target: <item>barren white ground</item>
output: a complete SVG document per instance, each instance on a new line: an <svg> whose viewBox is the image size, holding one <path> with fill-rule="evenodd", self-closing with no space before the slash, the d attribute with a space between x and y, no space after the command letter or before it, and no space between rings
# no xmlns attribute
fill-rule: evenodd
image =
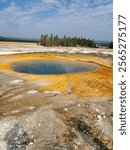
<svg viewBox="0 0 130 150"><path fill-rule="evenodd" d="M57 52L61 53L65 52L72 53L85 53L83 54L90 53L95 53L107 55L108 54L112 55L113 52L112 49L96 48L89 48L73 47L45 47L38 45L35 43L27 43L11 42L0 42L0 55L14 54L27 53L31 53L48 52Z"/></svg>

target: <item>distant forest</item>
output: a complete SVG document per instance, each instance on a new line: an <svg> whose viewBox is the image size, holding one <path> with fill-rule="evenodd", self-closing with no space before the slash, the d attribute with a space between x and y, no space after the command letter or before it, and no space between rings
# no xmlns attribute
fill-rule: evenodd
<svg viewBox="0 0 130 150"><path fill-rule="evenodd" d="M80 38L78 37L69 37L65 35L64 36L63 38L62 38L57 35L55 35L51 34L50 36L47 34L43 35L42 33L40 40L40 45L47 46L62 46L75 47L79 47L77 46L82 47L96 47L96 43L92 40L81 37Z"/></svg>
<svg viewBox="0 0 130 150"><path fill-rule="evenodd" d="M69 37L64 35L64 36L65 37L61 38L57 35L55 35L51 34L50 36L46 34L42 34L40 39L28 38L20 38L6 37L0 36L0 41L13 42L28 42L37 43L39 45L51 47L52 46L60 46L81 47L91 47L96 48L94 47L101 48L108 48L112 49L113 47L113 42L107 42L99 41L95 41L81 37L80 38L78 37Z"/></svg>
<svg viewBox="0 0 130 150"><path fill-rule="evenodd" d="M36 43L40 41L36 39L22 38L18 38L8 37L4 37L0 36L0 41L1 41L5 42L3 41L8 42L27 42Z"/></svg>

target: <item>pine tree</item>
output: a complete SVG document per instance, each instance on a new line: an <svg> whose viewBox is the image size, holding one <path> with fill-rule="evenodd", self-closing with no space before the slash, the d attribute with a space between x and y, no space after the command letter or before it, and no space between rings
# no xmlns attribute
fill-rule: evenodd
<svg viewBox="0 0 130 150"><path fill-rule="evenodd" d="M59 38L58 35L55 35L51 34L50 36L47 34L43 35L42 33L40 40L40 45L47 46L71 46L75 47L79 46L86 47L96 47L96 45L94 41L92 40L81 37L67 37L65 34L63 38ZM110 48L113 44L114 43L110 43Z"/></svg>
<svg viewBox="0 0 130 150"><path fill-rule="evenodd" d="M111 49L113 49L113 42L110 42L109 47Z"/></svg>

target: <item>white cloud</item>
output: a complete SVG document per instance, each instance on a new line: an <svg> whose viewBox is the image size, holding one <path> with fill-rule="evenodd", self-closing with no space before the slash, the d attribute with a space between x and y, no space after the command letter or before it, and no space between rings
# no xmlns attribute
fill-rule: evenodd
<svg viewBox="0 0 130 150"><path fill-rule="evenodd" d="M82 2L79 0L72 0L72 4L67 4L65 0L40 0L33 3L28 3L27 2L25 6L19 6L13 1L8 7L4 8L0 11L0 25L2 29L0 32L1 35L4 35L9 36L8 33L12 36L32 37L40 37L41 32L42 33L57 33L61 35L65 34L81 36L86 36L91 38L98 39L98 35L99 37L100 39L105 37L106 40L112 38L112 5L111 0L106 0L104 5L104 0L95 0L90 4L94 7L90 7L90 5L89 0L82 0ZM97 34L99 32L103 34L97 35ZM4 32L7 30L9 32Z"/></svg>

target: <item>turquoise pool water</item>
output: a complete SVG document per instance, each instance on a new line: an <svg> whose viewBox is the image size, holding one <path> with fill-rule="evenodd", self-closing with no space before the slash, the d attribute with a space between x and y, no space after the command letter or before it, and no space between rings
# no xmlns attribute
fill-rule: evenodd
<svg viewBox="0 0 130 150"><path fill-rule="evenodd" d="M17 72L32 74L65 74L72 73L85 72L92 71L96 70L98 65L92 63L80 62L69 61L61 60L36 60L34 61L29 61L14 63L12 66L13 70Z"/></svg>

